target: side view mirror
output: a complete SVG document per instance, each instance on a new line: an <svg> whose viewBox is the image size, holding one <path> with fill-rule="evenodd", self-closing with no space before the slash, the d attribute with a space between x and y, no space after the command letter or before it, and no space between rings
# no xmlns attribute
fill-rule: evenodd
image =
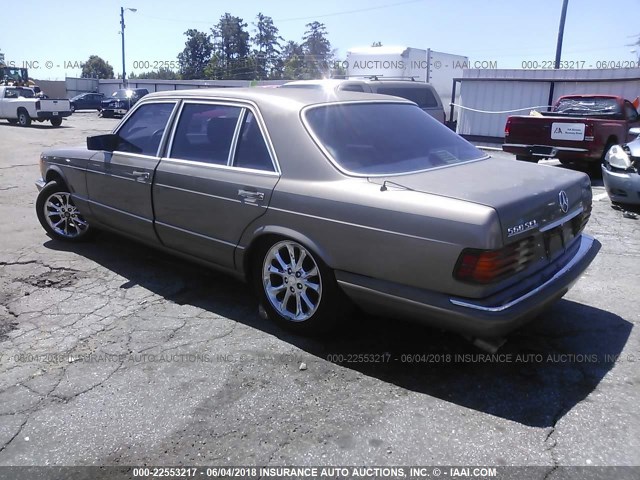
<svg viewBox="0 0 640 480"><path fill-rule="evenodd" d="M119 143L119 139L118 135L114 134L105 134L101 135L91 136L87 137L87 146L88 150L105 151L114 152L118 147Z"/></svg>
<svg viewBox="0 0 640 480"><path fill-rule="evenodd" d="M635 127L630 129L629 130L629 134L632 135L636 136L640 135L640 127Z"/></svg>

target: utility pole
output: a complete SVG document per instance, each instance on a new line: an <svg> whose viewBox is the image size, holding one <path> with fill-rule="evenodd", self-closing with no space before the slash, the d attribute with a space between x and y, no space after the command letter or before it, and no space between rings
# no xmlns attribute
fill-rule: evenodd
<svg viewBox="0 0 640 480"><path fill-rule="evenodd" d="M568 0L563 0L563 4L560 21L557 42L555 61L554 68L556 70L560 68L564 29L568 4ZM552 80L550 87L547 112L551 110L551 106L553 102L554 96L554 83Z"/></svg>
<svg viewBox="0 0 640 480"><path fill-rule="evenodd" d="M122 76L123 88L126 88L127 84L126 80L125 53L125 28L124 15L124 11L127 10L134 12L138 10L134 8L127 8L121 7L121 19L122 53Z"/></svg>

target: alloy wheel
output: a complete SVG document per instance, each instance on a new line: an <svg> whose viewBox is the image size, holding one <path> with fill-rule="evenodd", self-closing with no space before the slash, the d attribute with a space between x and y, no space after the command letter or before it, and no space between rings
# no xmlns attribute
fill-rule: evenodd
<svg viewBox="0 0 640 480"><path fill-rule="evenodd" d="M312 317L319 307L322 296L322 279L318 265L310 252L297 242L286 240L277 243L270 248L264 258L262 273L262 282L265 293L271 305L280 316L292 322L303 322Z"/></svg>
<svg viewBox="0 0 640 480"><path fill-rule="evenodd" d="M69 238L75 238L81 236L88 230L89 226L76 207L73 203L71 196L68 192L56 192L49 196L44 203L44 215L48 224L55 233L61 236Z"/></svg>

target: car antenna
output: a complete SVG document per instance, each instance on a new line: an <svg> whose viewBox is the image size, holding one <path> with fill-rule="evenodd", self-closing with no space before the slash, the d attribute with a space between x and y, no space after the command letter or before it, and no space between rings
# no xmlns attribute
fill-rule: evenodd
<svg viewBox="0 0 640 480"><path fill-rule="evenodd" d="M381 192L389 190L388 189L387 184L393 185L407 190L414 191L416 190L414 189L389 180L384 180L382 186L381 185L380 190Z"/></svg>

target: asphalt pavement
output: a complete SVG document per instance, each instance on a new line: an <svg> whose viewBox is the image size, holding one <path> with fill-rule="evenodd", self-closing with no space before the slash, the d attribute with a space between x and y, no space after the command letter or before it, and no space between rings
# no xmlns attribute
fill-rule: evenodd
<svg viewBox="0 0 640 480"><path fill-rule="evenodd" d="M600 178L593 178L594 208L587 232L600 240L603 249L573 289L536 321L510 336L496 357L487 355L456 335L389 318L359 315L329 338L313 339L294 336L261 319L247 285L111 234L102 234L92 243L68 245L51 240L40 227L34 209L39 153L46 148L83 144L87 135L109 132L119 120L98 118L95 112L77 112L57 130L46 124L23 128L0 122L0 327L0 466L15 465L529 465L542 466L540 478L556 478L556 466L640 465L640 347L638 299L640 280L640 223L611 208ZM547 168L562 168L558 162L546 161ZM494 150L491 155L513 157Z"/></svg>

